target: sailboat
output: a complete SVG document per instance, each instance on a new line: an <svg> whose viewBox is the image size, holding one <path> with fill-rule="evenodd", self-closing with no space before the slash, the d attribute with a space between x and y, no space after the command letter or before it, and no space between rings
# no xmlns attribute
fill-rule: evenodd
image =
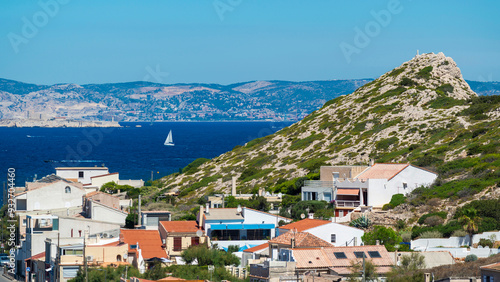
<svg viewBox="0 0 500 282"><path fill-rule="evenodd" d="M169 146L174 146L172 135L172 132L171 129L164 143L164 145Z"/></svg>

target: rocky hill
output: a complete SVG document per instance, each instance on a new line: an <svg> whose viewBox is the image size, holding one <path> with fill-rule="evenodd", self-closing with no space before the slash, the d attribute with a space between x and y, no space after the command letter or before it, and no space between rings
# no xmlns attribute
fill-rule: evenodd
<svg viewBox="0 0 500 282"><path fill-rule="evenodd" d="M436 197L458 197L465 193L473 194L487 187L500 186L500 157L499 153L500 127L500 96L478 97L463 79L460 70L452 59L441 53L437 54L430 53L417 56L348 95L341 96L328 102L320 109L312 113L300 121L274 134L248 142L245 146L237 146L233 150L206 162L199 160L183 173L167 176L163 180L167 189L177 190L188 201L214 191L229 191L232 176L238 177L238 191L254 191L261 187L278 192L290 192L278 184L302 176L313 177L320 165L368 164L370 158L378 162L408 162L438 171L441 176L436 186L429 190Z"/></svg>

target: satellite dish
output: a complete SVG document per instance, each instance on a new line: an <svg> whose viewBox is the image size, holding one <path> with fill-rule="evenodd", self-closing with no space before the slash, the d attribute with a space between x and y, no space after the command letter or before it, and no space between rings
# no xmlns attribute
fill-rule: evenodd
<svg viewBox="0 0 500 282"><path fill-rule="evenodd" d="M303 213L300 215L301 219L304 219L305 217L305 215Z"/></svg>
<svg viewBox="0 0 500 282"><path fill-rule="evenodd" d="M128 254L124 254L123 257L125 259L129 258L128 257Z"/></svg>
<svg viewBox="0 0 500 282"><path fill-rule="evenodd" d="M196 233L196 236L201 237L203 234L204 233L200 230L199 229Z"/></svg>

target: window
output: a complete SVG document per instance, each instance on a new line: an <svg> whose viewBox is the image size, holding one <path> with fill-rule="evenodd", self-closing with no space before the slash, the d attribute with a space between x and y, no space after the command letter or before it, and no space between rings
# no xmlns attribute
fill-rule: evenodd
<svg viewBox="0 0 500 282"><path fill-rule="evenodd" d="M79 171L78 173L78 177L80 178L84 178L84 172L83 171Z"/></svg>
<svg viewBox="0 0 500 282"><path fill-rule="evenodd" d="M65 193L71 193L71 187L67 186L65 188Z"/></svg>
<svg viewBox="0 0 500 282"><path fill-rule="evenodd" d="M174 242L173 251L182 251L182 237L174 237Z"/></svg>
<svg viewBox="0 0 500 282"><path fill-rule="evenodd" d="M360 251L362 252L354 252L355 257L358 258L363 258L364 252Z"/></svg>
<svg viewBox="0 0 500 282"><path fill-rule="evenodd" d="M137 245L130 245L130 247L129 245L130 249L137 249Z"/></svg>
<svg viewBox="0 0 500 282"><path fill-rule="evenodd" d="M407 183L405 182L401 183L403 184L403 189L407 189L408 187Z"/></svg>
<svg viewBox="0 0 500 282"><path fill-rule="evenodd" d="M334 252L334 256L338 259L345 259L347 258L344 252Z"/></svg>
<svg viewBox="0 0 500 282"><path fill-rule="evenodd" d="M117 262L121 262L122 260L122 259L121 255L117 255L116 260Z"/></svg>
<svg viewBox="0 0 500 282"><path fill-rule="evenodd" d="M368 251L369 256L372 258L381 258L381 256L379 252L377 251Z"/></svg>
<svg viewBox="0 0 500 282"><path fill-rule="evenodd" d="M191 245L196 246L194 245L199 245L199 237L191 237Z"/></svg>
<svg viewBox="0 0 500 282"><path fill-rule="evenodd" d="M336 234L331 234L331 243L335 243L336 241Z"/></svg>

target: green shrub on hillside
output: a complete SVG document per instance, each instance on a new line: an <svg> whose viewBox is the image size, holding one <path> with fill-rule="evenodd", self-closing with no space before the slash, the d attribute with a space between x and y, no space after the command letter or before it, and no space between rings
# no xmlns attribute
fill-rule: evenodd
<svg viewBox="0 0 500 282"><path fill-rule="evenodd" d="M398 138L394 136L395 137L389 137L391 138L384 139L376 143L376 148L379 150L386 150L392 145L398 144L399 140Z"/></svg>
<svg viewBox="0 0 500 282"><path fill-rule="evenodd" d="M432 66L428 66L426 67L425 67L418 72L417 75L419 78L428 79L431 77L431 73L433 69L433 67Z"/></svg>
<svg viewBox="0 0 500 282"><path fill-rule="evenodd" d="M428 213L420 217L417 222L420 224L424 224L425 220L430 217L435 216L437 216L443 219L446 219L447 217L447 212L443 211L438 212Z"/></svg>
<svg viewBox="0 0 500 282"><path fill-rule="evenodd" d="M318 133L320 134L313 134L303 139L297 139L293 141L289 148L291 150L297 150L304 149L311 145L311 143L315 141L316 140L320 140L324 138L326 136L322 133Z"/></svg>
<svg viewBox="0 0 500 282"><path fill-rule="evenodd" d="M394 89L390 90L389 90L380 95L376 96L369 101L371 103L390 97L398 96L402 93L407 90L407 88L402 86L400 86Z"/></svg>
<svg viewBox="0 0 500 282"><path fill-rule="evenodd" d="M198 171L198 167L207 162L211 160L210 159L204 158L197 158L192 162L182 169L182 173L191 174L192 174Z"/></svg>

